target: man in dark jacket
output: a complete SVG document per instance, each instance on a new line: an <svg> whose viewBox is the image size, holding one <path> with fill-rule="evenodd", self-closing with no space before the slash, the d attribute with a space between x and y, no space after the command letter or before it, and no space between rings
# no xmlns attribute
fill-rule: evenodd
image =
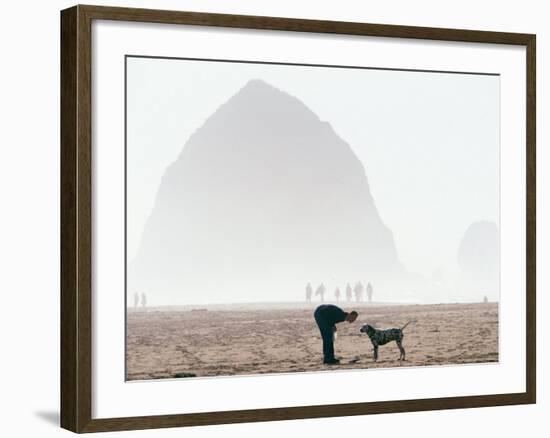
<svg viewBox="0 0 550 438"><path fill-rule="evenodd" d="M357 318L358 314L356 311L346 312L337 306L330 304L322 304L315 309L314 316L316 322L320 330L323 341L323 348L324 364L338 364L339 360L334 357L334 352L333 337L336 330L335 324L340 322L347 321L350 323L354 322Z"/></svg>

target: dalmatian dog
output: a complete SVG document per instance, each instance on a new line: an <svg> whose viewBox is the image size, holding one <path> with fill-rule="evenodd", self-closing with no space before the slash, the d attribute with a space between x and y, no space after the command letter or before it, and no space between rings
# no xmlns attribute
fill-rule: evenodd
<svg viewBox="0 0 550 438"><path fill-rule="evenodd" d="M369 337L374 348L374 361L377 361L378 357L378 347L393 341L395 341L400 351L400 355L399 360L405 360L405 349L403 348L402 341L404 337L403 331L412 321L410 321L401 328L377 329L368 324L363 324L359 331L362 333L366 333Z"/></svg>

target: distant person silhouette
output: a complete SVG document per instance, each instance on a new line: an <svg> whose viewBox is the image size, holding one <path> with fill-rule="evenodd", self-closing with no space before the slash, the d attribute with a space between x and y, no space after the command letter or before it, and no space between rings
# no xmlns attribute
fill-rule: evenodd
<svg viewBox="0 0 550 438"><path fill-rule="evenodd" d="M337 287L335 291L335 294L336 302L340 302L339 301L341 294L340 289Z"/></svg>
<svg viewBox="0 0 550 438"><path fill-rule="evenodd" d="M364 289L364 288L361 282L360 281L355 285L354 290L354 291L356 299L357 302L361 302Z"/></svg>
<svg viewBox="0 0 550 438"><path fill-rule="evenodd" d="M311 284L310 285L309 281L306 287L306 302L311 302L311 300L313 292Z"/></svg>
<svg viewBox="0 0 550 438"><path fill-rule="evenodd" d="M324 302L325 287L323 283L321 283L316 290L315 294L316 296L320 296L320 301L323 302Z"/></svg>
<svg viewBox="0 0 550 438"><path fill-rule="evenodd" d="M373 287L371 283L369 282L366 289L368 301L370 303L372 302L373 292Z"/></svg>
<svg viewBox="0 0 550 438"><path fill-rule="evenodd" d="M139 295L136 291L134 294L134 308L137 308L139 304Z"/></svg>
<svg viewBox="0 0 550 438"><path fill-rule="evenodd" d="M346 298L348 302L351 302L352 300L352 289L349 283L348 283L346 287Z"/></svg>
<svg viewBox="0 0 550 438"><path fill-rule="evenodd" d="M346 312L336 305L330 304L321 304L314 310L314 317L320 331L323 343L323 364L339 364L340 362L334 355L334 335L336 331L336 323L347 321L350 323L354 322L357 318L358 314L356 311Z"/></svg>
<svg viewBox="0 0 550 438"><path fill-rule="evenodd" d="M489 301L487 296L485 295L483 299L483 303L487 304Z"/></svg>
<svg viewBox="0 0 550 438"><path fill-rule="evenodd" d="M146 295L147 294L143 293L141 295L141 304L143 308L144 306L144 309L147 305L147 300Z"/></svg>

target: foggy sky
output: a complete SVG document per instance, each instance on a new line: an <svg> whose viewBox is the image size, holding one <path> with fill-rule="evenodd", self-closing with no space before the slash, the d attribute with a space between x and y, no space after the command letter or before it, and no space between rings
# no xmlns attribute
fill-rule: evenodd
<svg viewBox="0 0 550 438"><path fill-rule="evenodd" d="M298 98L323 120L328 121L339 137L348 143L363 165L374 201L383 222L392 231L399 259L409 271L431 277L435 271L456 273L457 269L457 253L462 237L472 223L483 220L499 224L499 78L494 76L326 68L129 58L127 71L128 121L127 163L128 169L127 222L128 262L135 257L145 222L149 216L164 171L179 155L187 139L222 104L252 79L261 79Z"/></svg>

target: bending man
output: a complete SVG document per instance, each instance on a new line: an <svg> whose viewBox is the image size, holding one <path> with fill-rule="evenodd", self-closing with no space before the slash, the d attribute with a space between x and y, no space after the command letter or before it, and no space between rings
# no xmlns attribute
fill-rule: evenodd
<svg viewBox="0 0 550 438"><path fill-rule="evenodd" d="M316 322L320 330L323 342L323 348L324 364L338 364L341 362L334 357L334 352L333 337L336 330L335 324L340 322L347 321L350 323L354 322L357 318L358 314L356 311L346 312L337 306L330 304L322 304L315 309L314 316Z"/></svg>

